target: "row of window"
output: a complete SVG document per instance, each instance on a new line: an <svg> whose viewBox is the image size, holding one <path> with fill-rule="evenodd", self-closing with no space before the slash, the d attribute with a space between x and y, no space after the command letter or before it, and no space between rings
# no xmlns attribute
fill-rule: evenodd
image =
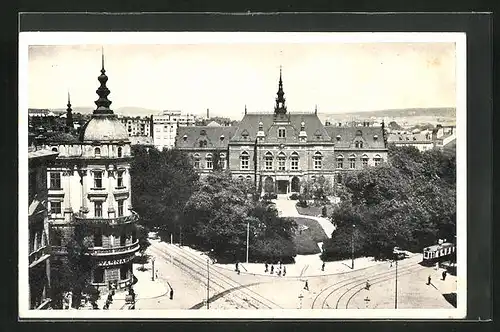
<svg viewBox="0 0 500 332"><path fill-rule="evenodd" d="M50 213L53 214L57 215L61 215L62 211L62 202L58 201L51 201L50 204ZM103 215L103 203L98 201L94 202L94 215L96 218L104 216ZM121 218L124 214L124 200L118 200L117 203L117 216Z"/></svg>
<svg viewBox="0 0 500 332"><path fill-rule="evenodd" d="M59 172L50 172L50 185L49 189L61 189L61 173ZM93 171L94 181L94 187L92 188L103 188L103 175L104 171ZM124 187L124 185L123 176L124 172L125 171L121 170L117 172L117 187Z"/></svg>
<svg viewBox="0 0 500 332"><path fill-rule="evenodd" d="M205 157L205 169L213 169L213 156L211 153L207 153ZM226 155L222 152L219 156L219 166L223 169L227 168L226 167ZM194 168L200 169L200 156L198 153L193 156L194 162Z"/></svg>

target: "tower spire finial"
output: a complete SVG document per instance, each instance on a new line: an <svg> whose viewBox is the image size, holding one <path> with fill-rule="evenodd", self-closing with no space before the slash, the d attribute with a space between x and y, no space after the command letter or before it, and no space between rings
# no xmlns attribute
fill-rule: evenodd
<svg viewBox="0 0 500 332"><path fill-rule="evenodd" d="M71 105L70 98L70 94L69 89L67 93L68 100L66 114L66 132L68 132L72 129L74 129L73 122L72 110Z"/></svg>
<svg viewBox="0 0 500 332"><path fill-rule="evenodd" d="M275 110L275 114L281 113L284 114L286 113L286 109L285 102L283 87L282 74L282 67L280 64L280 74L276 101Z"/></svg>
<svg viewBox="0 0 500 332"><path fill-rule="evenodd" d="M247 106L245 103L244 114L247 114Z"/></svg>
<svg viewBox="0 0 500 332"><path fill-rule="evenodd" d="M101 73L98 77L100 84L99 88L96 91L99 97L95 103L97 107L93 114L96 115L110 115L114 114L112 110L108 107L113 103L107 98L111 91L107 88L106 83L109 79L105 73L104 64L104 54L103 47L101 47L101 56L102 66Z"/></svg>
<svg viewBox="0 0 500 332"><path fill-rule="evenodd" d="M104 64L104 55L103 46L101 46L101 51L102 69L100 70L105 71Z"/></svg>

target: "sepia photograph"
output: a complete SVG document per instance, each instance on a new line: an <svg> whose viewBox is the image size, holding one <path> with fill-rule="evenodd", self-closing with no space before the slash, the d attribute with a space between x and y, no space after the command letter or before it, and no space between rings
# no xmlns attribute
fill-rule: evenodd
<svg viewBox="0 0 500 332"><path fill-rule="evenodd" d="M465 317L467 289L466 206L466 36L461 33L429 33L113 32L22 32L19 41L19 316L23 318L324 318L412 318L441 319Z"/></svg>

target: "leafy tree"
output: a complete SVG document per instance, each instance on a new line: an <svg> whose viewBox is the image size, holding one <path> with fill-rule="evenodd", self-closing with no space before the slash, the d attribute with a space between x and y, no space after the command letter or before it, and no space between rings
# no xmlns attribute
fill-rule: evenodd
<svg viewBox="0 0 500 332"><path fill-rule="evenodd" d="M336 259L347 255L342 250L346 240L344 235L349 233L350 224L356 224L356 229L360 234L360 251L365 255L370 255L380 258L388 257L395 245L415 251L421 251L423 247L433 244L440 238L453 239L456 231L456 162L454 156L447 155L438 150L432 150L421 153L416 148L391 146L389 150L389 163L378 167L368 168L347 175L344 182L344 188L341 193L341 203L333 210L332 219L337 226L336 235L324 245L323 259Z"/></svg>
<svg viewBox="0 0 500 332"><path fill-rule="evenodd" d="M149 228L157 227L166 234L175 233L181 226L181 218L185 205L197 187L199 177L193 167L187 154L176 149L160 151L134 145L131 167L133 202L134 209L140 214L142 223Z"/></svg>

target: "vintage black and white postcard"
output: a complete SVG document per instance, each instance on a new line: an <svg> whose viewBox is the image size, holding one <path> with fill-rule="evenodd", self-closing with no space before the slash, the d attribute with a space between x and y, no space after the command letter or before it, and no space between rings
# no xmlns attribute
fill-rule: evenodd
<svg viewBox="0 0 500 332"><path fill-rule="evenodd" d="M464 318L466 313L466 71L465 33L299 33L191 32L128 33L24 32L20 34L19 111L19 316L23 318L420 318Z"/></svg>

